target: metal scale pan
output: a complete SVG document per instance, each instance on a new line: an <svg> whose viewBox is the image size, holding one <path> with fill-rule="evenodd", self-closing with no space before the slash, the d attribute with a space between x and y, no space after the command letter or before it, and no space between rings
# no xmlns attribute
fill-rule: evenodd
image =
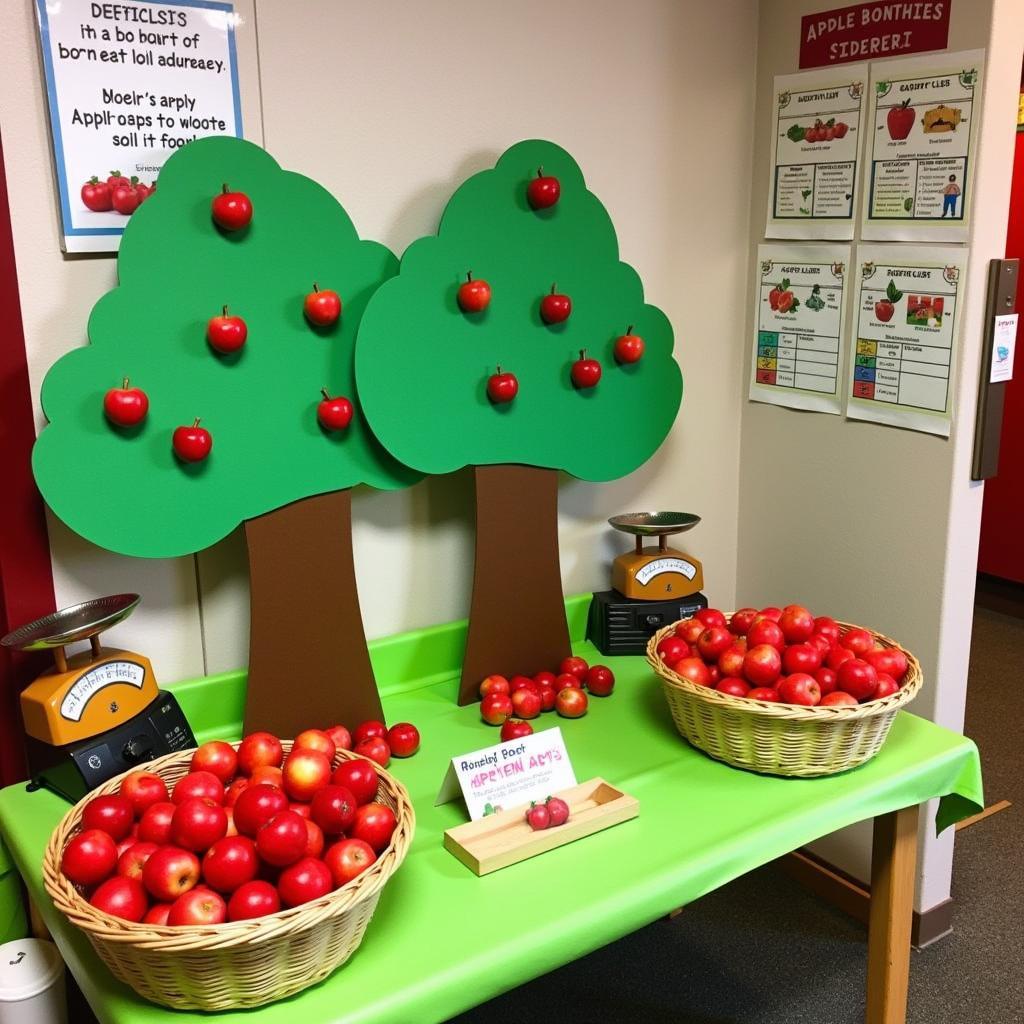
<svg viewBox="0 0 1024 1024"><path fill-rule="evenodd" d="M697 525L702 520L699 516L690 513L658 511L621 514L608 519L609 524L619 531L636 536L636 550L639 555L643 552L643 537L657 537L659 541L659 550L666 550L666 538L671 535L688 531Z"/></svg>

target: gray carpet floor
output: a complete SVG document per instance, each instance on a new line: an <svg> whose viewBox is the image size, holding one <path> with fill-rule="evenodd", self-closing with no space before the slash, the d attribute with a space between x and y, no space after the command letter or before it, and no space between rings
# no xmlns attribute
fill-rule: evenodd
<svg viewBox="0 0 1024 1024"><path fill-rule="evenodd" d="M772 865L745 876L690 906L674 920L664 920L456 1018L449 1024L524 1024L528 1022L646 1022L657 1024L859 1024L863 1021L867 934L862 926L818 900ZM988 805L1007 798L1015 806L957 834L953 889L956 904L953 934L912 955L908 1024L1024 1024L1024 845L1022 761L1024 729L1020 653L1024 647L1024 621L980 608L976 611L965 731L981 750Z"/></svg>

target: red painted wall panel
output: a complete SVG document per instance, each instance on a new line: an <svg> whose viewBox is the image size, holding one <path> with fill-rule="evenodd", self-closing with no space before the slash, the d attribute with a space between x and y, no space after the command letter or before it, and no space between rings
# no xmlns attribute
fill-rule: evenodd
<svg viewBox="0 0 1024 1024"><path fill-rule="evenodd" d="M1018 281L1017 309L1020 314L1014 377L1006 387L998 476L986 482L979 551L979 571L1024 584L1024 278ZM1006 256L1020 258L1024 266L1024 132L1017 132L1006 250Z"/></svg>
<svg viewBox="0 0 1024 1024"><path fill-rule="evenodd" d="M0 495L0 634L55 609L50 553L42 499L36 489L29 460L35 435L3 155L3 143L0 137L0 309L4 312L0 325ZM44 656L27 656L0 648L0 784L8 785L25 777L18 694L50 661Z"/></svg>

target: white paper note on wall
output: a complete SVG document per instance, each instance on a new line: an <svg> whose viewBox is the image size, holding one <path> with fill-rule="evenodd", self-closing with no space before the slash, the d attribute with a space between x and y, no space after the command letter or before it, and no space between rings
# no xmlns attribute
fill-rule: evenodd
<svg viewBox="0 0 1024 1024"><path fill-rule="evenodd" d="M996 316L993 334L990 383L1004 382L1012 379L1018 323L1018 313Z"/></svg>

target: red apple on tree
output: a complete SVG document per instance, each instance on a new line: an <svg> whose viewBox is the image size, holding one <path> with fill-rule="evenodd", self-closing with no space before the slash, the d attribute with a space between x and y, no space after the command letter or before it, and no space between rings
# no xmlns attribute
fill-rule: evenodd
<svg viewBox="0 0 1024 1024"><path fill-rule="evenodd" d="M580 357L571 366L571 376L574 386L579 389L587 389L595 386L601 378L602 369L599 362L592 358L587 358L585 350L580 350Z"/></svg>
<svg viewBox="0 0 1024 1024"><path fill-rule="evenodd" d="M570 316L572 309L571 298L567 295L556 292L556 284L553 283L549 294L542 299L540 306L540 316L545 323L550 325L564 322Z"/></svg>
<svg viewBox="0 0 1024 1024"><path fill-rule="evenodd" d="M491 402L495 404L502 404L510 402L514 399L518 391L518 381L514 374L502 371L499 364L496 373L489 377L487 383L487 394Z"/></svg>
<svg viewBox="0 0 1024 1024"><path fill-rule="evenodd" d="M549 208L557 203L560 197L560 182L555 176L544 175L543 168L539 167L535 178L531 180L527 188L527 196L530 206L534 209L544 209Z"/></svg>
<svg viewBox="0 0 1024 1024"><path fill-rule="evenodd" d="M312 291L305 296L303 308L306 318L314 325L320 327L326 327L335 323L342 314L342 301L337 292L329 289L321 290L316 282Z"/></svg>
<svg viewBox="0 0 1024 1024"><path fill-rule="evenodd" d="M248 196L241 192L230 191L228 185L224 183L221 193L215 196L211 204L211 211L214 222L222 229L228 231L236 231L245 227L251 222L253 214L253 206Z"/></svg>
<svg viewBox="0 0 1024 1024"><path fill-rule="evenodd" d="M142 389L129 386L129 379L125 377L120 388L112 388L105 393L103 404L104 412L109 421L117 426L126 427L134 426L143 420L148 412L149 402L148 397Z"/></svg>
<svg viewBox="0 0 1024 1024"><path fill-rule="evenodd" d="M461 310L466 313L474 313L481 312L487 308L491 300L491 287L484 279L473 279L471 270L467 275L467 280L460 285L457 294L457 301Z"/></svg>
<svg viewBox="0 0 1024 1024"><path fill-rule="evenodd" d="M200 419L196 418L192 426L180 426L176 428L172 436L172 445L175 455L184 462L193 463L202 461L210 455L212 448L212 436L206 429L200 426Z"/></svg>
<svg viewBox="0 0 1024 1024"><path fill-rule="evenodd" d="M317 417L320 424L324 429L332 431L341 431L348 427L353 417L353 406L350 400L343 396L331 397L324 387L321 391L323 397L317 407Z"/></svg>
<svg viewBox="0 0 1024 1024"><path fill-rule="evenodd" d="M631 364L639 361L642 357L645 345L641 337L633 334L633 324L626 328L625 334L619 336L614 343L614 358L621 364Z"/></svg>
<svg viewBox="0 0 1024 1024"><path fill-rule="evenodd" d="M228 305L223 305L221 315L212 317L208 322L206 335L209 343L216 351L226 354L237 351L245 344L247 337L247 326L243 318L236 315L228 315Z"/></svg>

